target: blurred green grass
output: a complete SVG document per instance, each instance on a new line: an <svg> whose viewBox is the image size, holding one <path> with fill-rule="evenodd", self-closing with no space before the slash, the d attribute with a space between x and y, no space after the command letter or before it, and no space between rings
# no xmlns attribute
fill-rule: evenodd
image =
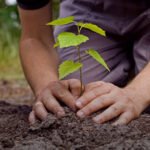
<svg viewBox="0 0 150 150"><path fill-rule="evenodd" d="M24 77L22 69L20 64L18 48L21 29L19 22L19 17L16 6L6 6L4 0L0 0L0 79L24 79ZM59 0L54 0L53 3L53 14L55 19L58 15L58 8Z"/></svg>
<svg viewBox="0 0 150 150"><path fill-rule="evenodd" d="M0 10L0 79L14 79L23 78L23 75L19 59L18 48L19 39L20 35L20 26L18 20L18 15L16 6L7 6L7 7L3 5Z"/></svg>

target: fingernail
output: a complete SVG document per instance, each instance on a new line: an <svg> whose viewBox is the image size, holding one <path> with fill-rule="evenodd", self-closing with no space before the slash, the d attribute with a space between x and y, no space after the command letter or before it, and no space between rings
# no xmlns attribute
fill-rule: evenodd
<svg viewBox="0 0 150 150"><path fill-rule="evenodd" d="M102 124L103 123L100 117L94 117L93 120L95 123Z"/></svg>
<svg viewBox="0 0 150 150"><path fill-rule="evenodd" d="M76 104L77 107L81 108L82 107L82 103L79 101L77 101Z"/></svg>
<svg viewBox="0 0 150 150"><path fill-rule="evenodd" d="M120 122L119 122L115 122L111 125L116 126L120 126L125 124Z"/></svg>
<svg viewBox="0 0 150 150"><path fill-rule="evenodd" d="M77 116L81 118L84 118L85 116L85 115L82 111L78 111L80 112L77 112Z"/></svg>
<svg viewBox="0 0 150 150"><path fill-rule="evenodd" d="M57 114L58 117L62 117L65 116L65 112L63 111L58 111Z"/></svg>
<svg viewBox="0 0 150 150"><path fill-rule="evenodd" d="M118 124L117 123L113 123L112 126L117 126Z"/></svg>
<svg viewBox="0 0 150 150"><path fill-rule="evenodd" d="M35 123L35 121L30 121L30 125L34 125Z"/></svg>
<svg viewBox="0 0 150 150"><path fill-rule="evenodd" d="M98 117L94 117L93 120L94 122L99 123L99 118Z"/></svg>

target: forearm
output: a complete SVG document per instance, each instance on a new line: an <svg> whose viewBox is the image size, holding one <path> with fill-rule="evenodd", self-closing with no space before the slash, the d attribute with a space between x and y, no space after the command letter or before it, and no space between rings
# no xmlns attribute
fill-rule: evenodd
<svg viewBox="0 0 150 150"><path fill-rule="evenodd" d="M131 94L136 98L133 98L139 100L139 103L141 100L145 108L146 107L149 105L150 105L150 61L146 66L135 78L136 79L132 79L134 80L126 86L125 89L128 90L129 93L133 93Z"/></svg>
<svg viewBox="0 0 150 150"><path fill-rule="evenodd" d="M45 24L50 21L52 18L51 8L51 4L49 3L48 5L39 9L33 10L26 10L19 8L19 12L22 26L22 35L20 43L20 53L22 65L25 73L25 75L28 81L36 95L51 81L58 80L57 74L58 58L57 54L53 47L54 42L53 38L52 29Z"/></svg>
<svg viewBox="0 0 150 150"><path fill-rule="evenodd" d="M51 49L50 47L45 47L47 46L36 39L28 39L26 40L21 42L20 47L20 52L21 60L24 72L27 79L34 92L36 95L51 81L53 81L58 80L57 71L58 62L58 58L56 52Z"/></svg>

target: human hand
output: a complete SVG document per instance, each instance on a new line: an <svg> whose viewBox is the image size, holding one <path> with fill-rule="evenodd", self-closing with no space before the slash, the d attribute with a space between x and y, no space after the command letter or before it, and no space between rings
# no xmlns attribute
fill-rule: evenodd
<svg viewBox="0 0 150 150"><path fill-rule="evenodd" d="M94 82L86 85L84 94L76 101L76 106L80 109L77 113L77 117L83 118L97 111L101 110L105 108L105 111L104 111L92 119L97 123L103 123L118 117L118 120L113 123L115 125L120 125L127 124L132 120L138 117L145 108L146 108L147 104L136 94L131 89L125 88L120 88L112 84L100 81L98 82Z"/></svg>
<svg viewBox="0 0 150 150"><path fill-rule="evenodd" d="M65 111L64 110L59 103L59 101L64 103L68 106L73 110L75 111L76 110L75 101L80 95L80 81L76 79L69 79L71 80L66 80L50 82L47 87L43 90L42 91L38 96L31 112L29 116L29 121L31 124L35 123L36 119L37 118L41 120L43 120L47 118L48 112L49 111L55 114L59 117L61 117L65 115Z"/></svg>

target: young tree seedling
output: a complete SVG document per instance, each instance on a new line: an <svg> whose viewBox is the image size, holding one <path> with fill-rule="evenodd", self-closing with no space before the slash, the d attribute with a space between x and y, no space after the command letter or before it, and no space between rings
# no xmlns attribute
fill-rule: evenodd
<svg viewBox="0 0 150 150"><path fill-rule="evenodd" d="M83 84L82 77L83 79L82 68L83 67L82 60L81 52L80 50L81 44L86 42L90 39L88 37L82 34L81 33L82 29L84 28L92 31L102 36L106 36L105 31L96 25L91 23L87 23L79 22L75 21L75 20L74 16L68 16L70 17L60 18L58 19L48 23L47 25L56 26L60 26L70 24L72 23L73 24L77 27L77 34L75 34L71 32L62 32L58 35L56 43L55 42L54 47L67 48L72 46L76 48L78 55L78 61L76 62L72 60L67 60L63 62L59 66L59 71L58 69L59 74L59 78L60 80L72 73L79 70L80 72L81 91L81 95L82 95L83 89L82 90ZM85 51L85 53L89 55L104 67L109 71L111 71L110 70L107 64L101 55L95 50L91 48Z"/></svg>

